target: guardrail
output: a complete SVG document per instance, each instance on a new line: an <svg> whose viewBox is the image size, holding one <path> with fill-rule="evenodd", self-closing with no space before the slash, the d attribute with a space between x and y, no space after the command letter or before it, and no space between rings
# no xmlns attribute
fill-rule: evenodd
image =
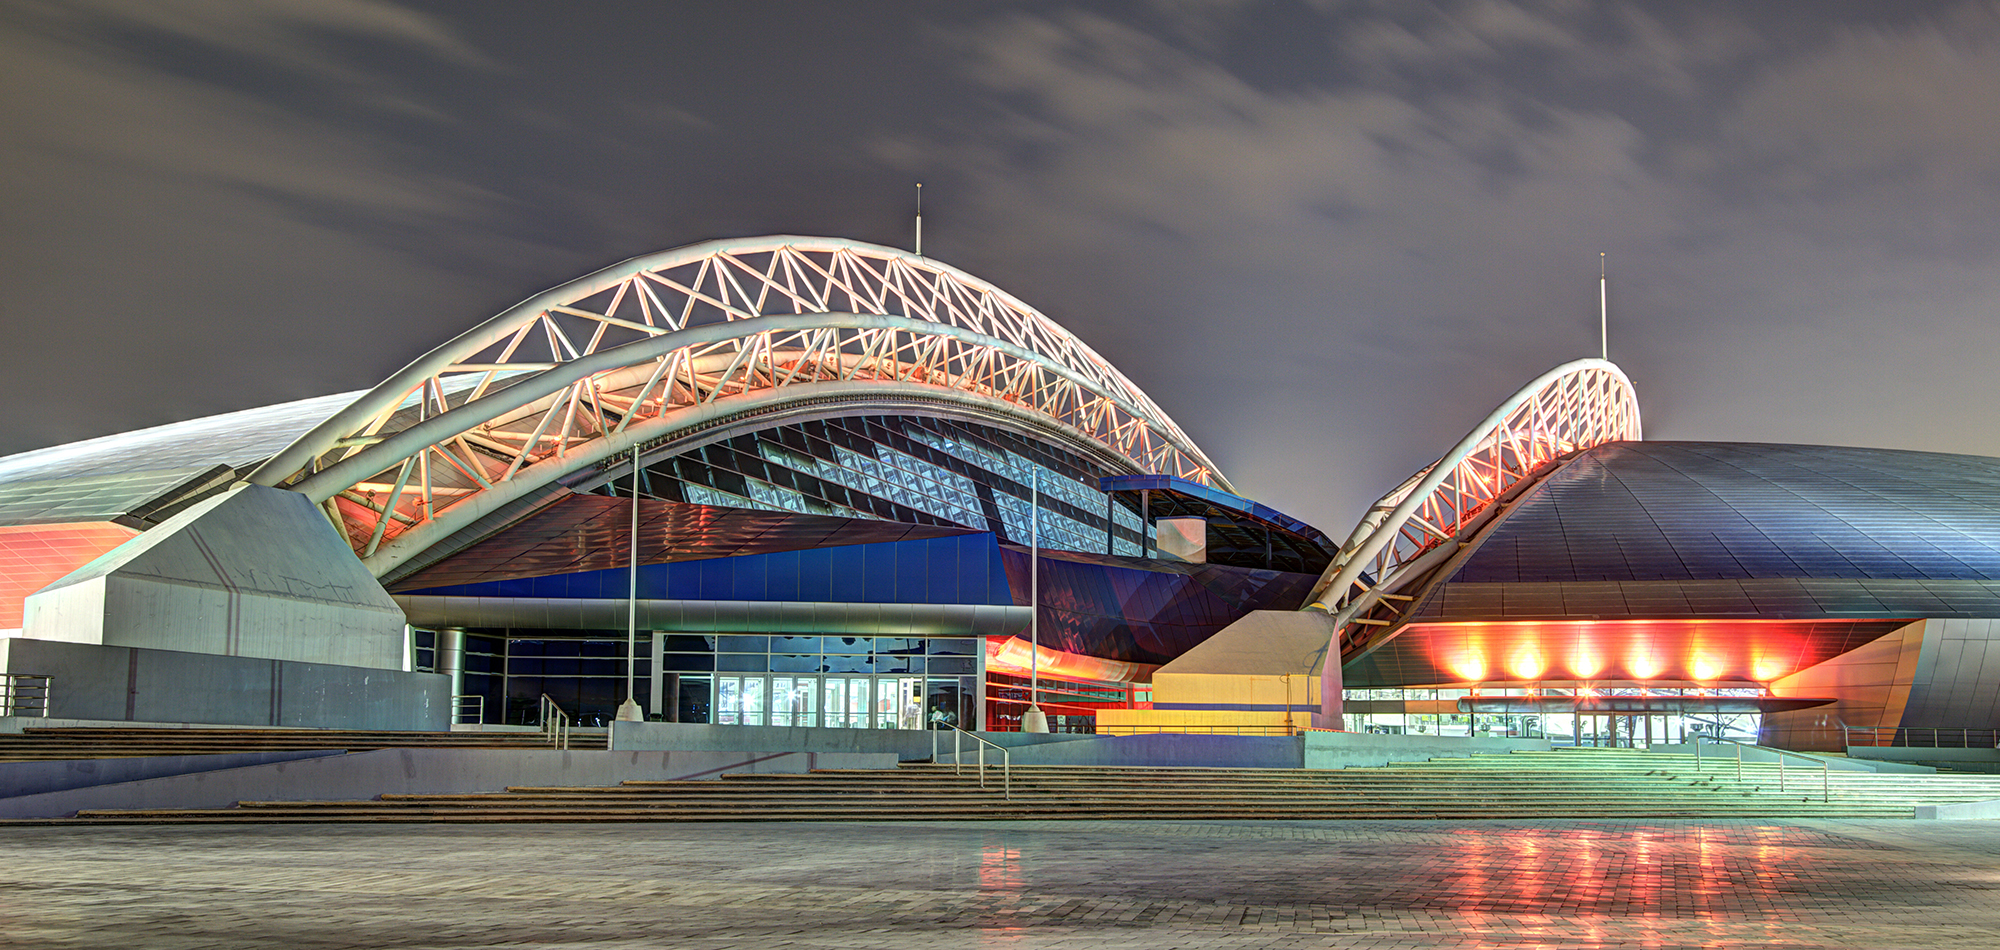
<svg viewBox="0 0 2000 950"><path fill-rule="evenodd" d="M0 716L34 716L46 718L49 713L53 676L48 674L6 673L0 675Z"/></svg>
<svg viewBox="0 0 2000 950"><path fill-rule="evenodd" d="M954 775L962 774L961 736L968 736L979 743L977 765L980 789L986 788L986 748L990 747L1000 752L1003 762L1003 798L1011 801L1011 753L1007 749L953 724L939 721L932 724L932 763L938 762L939 746L939 733L948 728L953 734Z"/></svg>
<svg viewBox="0 0 2000 950"><path fill-rule="evenodd" d="M1775 754L1777 758L1780 789L1781 793L1788 791L1785 763L1787 757L1799 758L1819 765L1822 775L1822 803L1830 802L1830 764L1827 760L1776 748L1751 745L1750 748ZM1742 782L1742 755L1745 744L1731 740L1705 737L1697 733L1693 738L1697 771L1702 767L1702 743L1706 741L1735 746L1736 779Z"/></svg>
<svg viewBox="0 0 2000 950"><path fill-rule="evenodd" d="M556 750L568 750L571 724L570 717L557 703L546 694L540 696L540 704L538 716L542 733Z"/></svg>
<svg viewBox="0 0 2000 950"><path fill-rule="evenodd" d="M2000 748L2000 730L1991 728L1947 727L1854 727L1842 722L1843 745L1850 746L1929 748ZM1857 737L1866 741L1856 742Z"/></svg>
<svg viewBox="0 0 2000 950"><path fill-rule="evenodd" d="M484 707L484 696L480 694L460 694L452 697L452 720L453 725L465 723L476 724L483 723Z"/></svg>

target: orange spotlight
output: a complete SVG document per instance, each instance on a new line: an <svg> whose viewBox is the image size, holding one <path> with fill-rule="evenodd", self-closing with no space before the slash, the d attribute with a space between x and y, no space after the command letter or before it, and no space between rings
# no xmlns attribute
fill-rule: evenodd
<svg viewBox="0 0 2000 950"><path fill-rule="evenodd" d="M1627 659L1627 668L1634 679L1643 680L1649 680L1655 678L1663 671L1664 665L1654 654L1643 652L1636 652Z"/></svg>
<svg viewBox="0 0 2000 950"><path fill-rule="evenodd" d="M1759 655L1752 658L1752 674L1754 679L1759 682L1768 683L1776 679L1781 678L1789 673L1787 666L1780 660L1774 657Z"/></svg>
<svg viewBox="0 0 2000 950"><path fill-rule="evenodd" d="M1449 664L1454 675L1464 682L1477 682L1485 679L1487 667L1484 657L1468 651Z"/></svg>
<svg viewBox="0 0 2000 950"><path fill-rule="evenodd" d="M1588 678L1594 676L1604 668L1604 659L1594 648L1587 646L1579 646L1569 656L1567 666L1570 672L1578 678Z"/></svg>
<svg viewBox="0 0 2000 950"><path fill-rule="evenodd" d="M1506 671L1513 677L1522 680L1538 680L1546 670L1547 663L1539 647L1533 644L1527 644L1516 648L1509 658Z"/></svg>
<svg viewBox="0 0 2000 950"><path fill-rule="evenodd" d="M1713 680L1719 677L1722 671L1721 664L1714 658L1708 655L1698 654L1691 658L1688 667L1689 672L1692 678L1697 681L1704 681Z"/></svg>

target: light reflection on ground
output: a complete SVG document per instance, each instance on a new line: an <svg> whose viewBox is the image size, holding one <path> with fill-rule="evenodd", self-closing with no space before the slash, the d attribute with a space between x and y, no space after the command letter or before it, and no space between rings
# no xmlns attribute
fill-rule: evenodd
<svg viewBox="0 0 2000 950"><path fill-rule="evenodd" d="M448 826L249 826L149 828L8 828L0 870L0 946L263 947L671 946L676 947L1321 947L1698 947L1991 946L2000 926L2000 824L1973 822L1081 822Z"/></svg>

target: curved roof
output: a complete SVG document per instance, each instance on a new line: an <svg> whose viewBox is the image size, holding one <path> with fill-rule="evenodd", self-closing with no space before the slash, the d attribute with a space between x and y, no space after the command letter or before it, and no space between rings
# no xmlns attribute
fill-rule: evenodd
<svg viewBox="0 0 2000 950"><path fill-rule="evenodd" d="M1543 479L1419 595L1413 618L1447 621L1555 618L1763 617L1767 618L2000 616L2000 459L1866 448L1699 442L1617 442L1590 449Z"/></svg>
<svg viewBox="0 0 2000 950"><path fill-rule="evenodd" d="M220 414L0 457L0 526L114 520L179 500L184 485L192 491L233 480L235 472L260 463L362 395L351 392Z"/></svg>
<svg viewBox="0 0 2000 950"><path fill-rule="evenodd" d="M896 249L840 239L781 236L708 242L633 259L536 295L431 351L315 427L250 475L252 482L292 488L320 503L378 575L497 511L526 502L576 471L624 465L629 452L667 453L699 434L857 407L915 408L998 425L1075 447L1117 471L1166 474L1228 488L1215 466L1134 383L1067 330L1011 295L955 268Z"/></svg>

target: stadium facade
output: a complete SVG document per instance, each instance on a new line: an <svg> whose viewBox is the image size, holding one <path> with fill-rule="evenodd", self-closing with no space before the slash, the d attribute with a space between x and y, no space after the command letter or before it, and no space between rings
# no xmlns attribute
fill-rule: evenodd
<svg viewBox="0 0 2000 950"><path fill-rule="evenodd" d="M1016 297L955 268L895 249L825 238L776 237L704 243L628 261L535 296L429 352L374 389L203 419L0 458L0 667L11 683L46 682L49 716L75 720L440 728L455 718L526 724L549 699L586 722L608 718L629 690L652 718L719 724L918 729L934 719L1001 730L1018 727L1032 665L1056 729L1258 731L1302 726L1644 742L1736 727L1783 746L1825 749L1907 727L1990 728L2000 719L2000 650L1986 663L2000 596L2000 459L1867 449L1643 441L1633 387L1613 363L1587 359L1555 368L1499 407L1449 452L1383 497L1343 542L1241 495L1152 399L1084 343Z"/></svg>

